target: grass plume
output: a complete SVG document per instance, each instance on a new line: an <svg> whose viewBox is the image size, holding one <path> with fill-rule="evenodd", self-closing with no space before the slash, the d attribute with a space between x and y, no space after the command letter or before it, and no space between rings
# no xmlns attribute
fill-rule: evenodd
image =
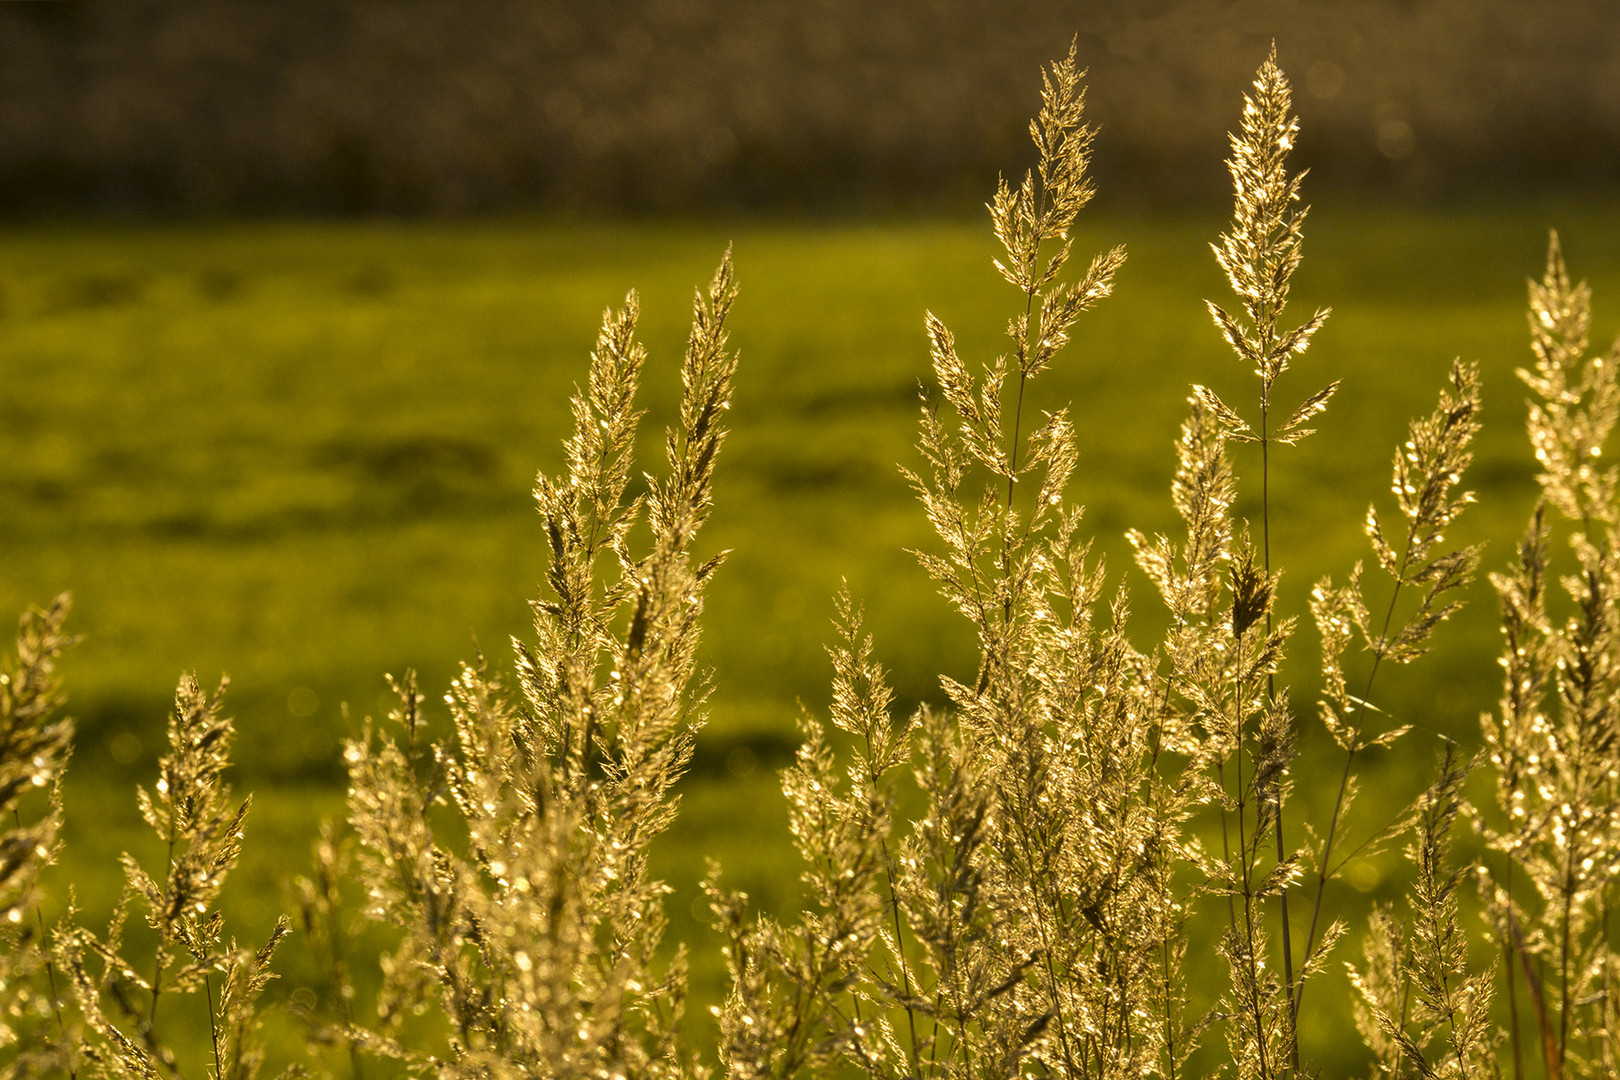
<svg viewBox="0 0 1620 1080"><path fill-rule="evenodd" d="M1556 236L1530 298L1529 433L1541 496L1509 565L1493 576L1502 629L1502 692L1475 756L1445 738L1436 779L1390 827L1363 835L1349 812L1369 750L1412 746L1424 716L1382 716L1380 670L1421 660L1472 582L1482 551L1448 539L1474 496L1462 486L1483 420L1479 369L1456 360L1432 410L1412 421L1391 465L1392 499L1344 525L1367 538L1374 567L1316 583L1308 603L1320 640L1317 708L1338 755L1327 776L1301 775L1300 729L1283 675L1297 632L1271 537L1271 450L1306 437L1337 382L1280 411L1279 381L1328 316L1285 317L1304 243L1291 91L1274 51L1261 62L1230 145L1235 214L1213 249L1238 303L1207 308L1226 344L1260 381L1255 409L1193 384L1176 442L1169 533L1125 535L1164 617L1133 622L1131 593L1094 552L1075 493L1087 480L1071 411L1036 409L1045 373L1085 350L1083 314L1110 297L1124 249L1073 259L1093 146L1077 46L1044 73L1032 169L997 185L988 208L1008 297L1005 351L978 358L931 312L922 319L932 370L918 416L917 459L903 473L934 535L916 560L977 645L973 663L940 676L938 702L903 711L855 595L837 596L829 705L803 710L799 751L780 777L806 900L794 914L757 913L711 863L703 889L730 976L712 1060L728 1078L860 1075L881 1080L1177 1080L1203 1074L1270 1080L1362 1070L1380 1077L1603 1077L1620 1070L1620 972L1610 924L1620 863L1620 602L1619 473L1601 462L1620 411L1616 352L1591 353L1591 291L1571 281ZM723 557L700 552L738 363L726 327L737 292L729 252L694 303L679 406L652 474L637 473L644 350L637 295L604 314L557 471L533 486L546 573L509 671L478 656L432 705L411 671L391 681L397 704L347 741L348 825L328 824L296 894L320 976L295 1008L314 1033L301 1067L326 1074L696 1080L710 1064L688 1039L686 943L667 943L666 886L649 860L676 817L711 686L698 657L706 590ZM181 680L156 783L136 798L163 865L125 856L123 894L104 932L82 926L71 896L53 923L44 903L64 812L59 786L72 737L54 667L65 646L66 599L23 620L0 699L0 1062L10 1075L249 1078L263 1071L274 965L289 919L246 948L227 934L218 898L242 851L248 807L225 783L236 726L191 675ZM1412 877L1405 902L1365 904L1332 884L1376 845L1405 836ZM1307 1021L1354 1014L1364 1053L1304 1046ZM1349 1001L1319 977L1343 938L1360 939ZM1300 783L1335 793L1325 821L1284 819ZM1245 502L1231 461L1259 450L1259 499ZM181 1010L208 1019L205 1049L180 1045ZM1466 822L1487 851L1468 890ZM359 911L345 900L349 878L365 889Z"/></svg>
<svg viewBox="0 0 1620 1080"><path fill-rule="evenodd" d="M719 560L694 563L690 547L711 506L712 477L736 362L723 328L736 293L728 252L708 289L698 294L685 360L679 424L666 435L666 475L648 480L646 494L630 495L632 452L641 414L634 401L646 352L636 340L637 298L605 316L586 385L573 397L575 432L566 444L567 473L537 478L534 492L551 555L546 594L534 603L536 642L517 642L517 693L479 664L466 665L447 696L450 734L433 739L413 675L401 681L390 736L371 725L350 745L351 817L373 888L371 914L406 930L388 965L394 982L385 1032L350 1032L359 1046L444 1075L686 1076L695 1066L677 1037L685 993L685 958L661 961L663 884L647 875L646 848L671 822L678 803L672 787L687 765L706 690L694 666L703 589ZM430 1041L414 1019L431 1001L446 1021ZM433 810L440 802L452 808L457 828L449 834ZM637 528L648 530L643 552L634 551Z"/></svg>

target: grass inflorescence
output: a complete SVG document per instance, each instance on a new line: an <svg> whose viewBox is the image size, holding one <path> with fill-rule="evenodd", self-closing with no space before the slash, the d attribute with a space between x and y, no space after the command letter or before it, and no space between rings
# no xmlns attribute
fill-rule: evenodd
<svg viewBox="0 0 1620 1080"><path fill-rule="evenodd" d="M1620 1069L1619 967L1610 922L1620 851L1620 480L1601 455L1620 414L1619 354L1590 351L1590 290L1572 282L1555 236L1530 300L1529 431L1542 494L1509 566L1489 577L1500 600L1502 691L1475 755L1442 738L1435 781L1379 824L1352 812L1371 751L1424 754L1424 716L1390 715L1379 673L1427 655L1482 563L1481 548L1449 539L1475 498L1463 485L1483 423L1479 369L1460 360L1394 453L1389 494L1344 528L1364 536L1369 558L1306 588L1288 578L1273 484L1341 384L1293 394L1281 377L1327 325L1326 307L1293 322L1286 309L1303 254L1302 176L1288 165L1299 128L1275 53L1261 64L1231 144L1233 219L1212 248L1238 303L1208 303L1217 334L1260 382L1253 405L1195 383L1174 448L1173 530L1125 534L1157 609L1145 620L1096 550L1070 488L1081 462L1075 412L1037 412L1032 385L1071 351L1127 263L1119 246L1073 261L1077 219L1093 195L1082 72L1075 49L1045 73L1032 170L995 188L989 207L1008 299L1005 351L981 360L932 312L923 320L933 379L921 392L915 461L901 469L933 536L913 554L971 636L977 662L940 676L941 699L904 709L853 591L838 595L830 709L804 709L798 754L780 776L803 887L799 912L759 912L712 861L702 890L730 980L706 1048L687 1019L689 943L666 943L668 893L649 858L674 821L713 683L697 661L705 598L723 557L699 554L739 365L725 326L737 294L729 250L696 302L660 471L635 474L644 366L637 295L604 315L585 381L573 391L564 469L533 484L547 569L509 673L479 656L431 707L414 671L390 680L397 703L346 741L348 820L325 826L293 904L320 975L283 1011L268 992L290 917L248 946L228 935L218 896L248 842L249 814L223 781L236 733L220 695L182 677L156 781L135 799L160 861L123 856L124 886L106 929L91 929L71 897L47 907L38 875L56 857L71 733L57 682L68 602L24 618L0 691L0 1045L10 1075L255 1077L265 1068L272 1013L290 1013L307 1035L288 1072L465 1077L799 1077L1287 1077L1367 1071L1378 1077L1598 1077ZM1338 882L1387 847L1411 863L1406 897L1359 905ZM1320 1047L1301 1037L1314 1016L1354 1018L1360 1048ZM1321 684L1296 694L1284 679L1310 625ZM1301 746L1314 740L1334 751L1325 773L1306 772ZM1331 797L1293 799L1306 783Z"/></svg>

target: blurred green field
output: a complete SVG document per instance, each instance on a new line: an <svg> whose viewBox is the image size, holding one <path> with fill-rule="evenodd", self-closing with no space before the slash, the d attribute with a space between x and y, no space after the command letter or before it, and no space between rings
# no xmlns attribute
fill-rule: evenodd
<svg viewBox="0 0 1620 1080"><path fill-rule="evenodd" d="M67 790L68 851L55 880L73 882L88 913L104 912L117 885L116 852L141 846L132 787L152 777L175 680L190 668L206 683L229 671L239 736L237 787L256 792L246 859L228 895L238 934L262 937L323 816L343 812L339 741L382 708L383 674L416 667L431 701L479 647L504 666L545 566L528 491L535 469L557 469L572 383L581 376L603 306L642 293L649 462L674 399L691 295L732 241L742 292L730 329L742 363L705 551L732 552L710 593L705 652L717 685L681 822L656 856L671 883L674 932L697 945L699 1007L713 999L718 969L692 904L706 854L768 908L793 898L796 874L770 772L791 750L800 705L819 710L828 694L824 641L841 579L860 597L906 706L937 695L937 674L973 675L973 641L904 551L931 541L895 466L913 460L917 384L928 375L922 312L938 313L970 357L997 351L1013 297L992 269L990 229L979 221L614 223L485 222L6 227L0 240L0 611L17 611L71 588L81 643L63 665L81 738ZM1311 215L1295 306L1332 305L1335 315L1277 390L1284 409L1336 377L1345 383L1311 440L1273 463L1273 552L1285 569L1283 608L1302 615L1311 582L1364 556L1364 507L1387 492L1389 460L1409 417L1428 411L1453 356L1482 362L1488 413L1470 483L1481 499L1458 536L1486 543L1486 568L1503 563L1535 497L1515 366L1525 362L1524 278L1541 270L1548 226L1561 229L1572 269L1596 288L1598 342L1613 336L1620 304L1620 237L1610 226L1616 206L1538 203L1425 210L1323 205ZM1099 216L1083 226L1078 251L1124 242L1131 251L1114 296L1085 318L1061 366L1032 388L1037 409L1072 403L1083 456L1073 491L1116 574L1126 567L1125 528L1169 529L1172 443L1191 381L1209 383L1233 404L1253 400L1254 382L1218 341L1202 301L1229 297L1209 250L1220 215ZM1437 656L1381 682L1380 706L1403 721L1477 745L1477 715L1497 698L1493 601L1481 582L1468 616L1442 631ZM1303 776L1325 759L1311 704L1314 633L1297 637L1290 679L1302 719ZM1422 785L1427 747L1362 769L1383 810ZM1126 574L1145 643L1156 623L1156 599L1135 569ZM295 942L283 994L310 974ZM1305 813L1325 795L1302 781ZM1376 866L1353 885L1376 889Z"/></svg>

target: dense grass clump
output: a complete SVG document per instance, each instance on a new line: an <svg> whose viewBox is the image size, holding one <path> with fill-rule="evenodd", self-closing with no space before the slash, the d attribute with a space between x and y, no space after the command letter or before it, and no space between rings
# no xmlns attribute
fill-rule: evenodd
<svg viewBox="0 0 1620 1080"><path fill-rule="evenodd" d="M249 808L223 782L237 728L192 675L181 679L156 782L134 799L152 837L122 860L124 882L105 930L91 927L73 898L47 905L39 874L58 854L71 723L59 717L66 600L22 621L15 659L0 676L0 1026L12 1075L250 1077L275 1064L329 1075L687 1077L715 1063L729 1076L1062 1077L1613 1076L1620 1065L1610 913L1620 861L1620 550L1617 472L1601 456L1620 411L1615 354L1590 353L1590 291L1571 281L1555 237L1531 299L1530 431L1541 495L1509 566L1490 577L1500 602L1502 690L1475 755L1385 693L1390 671L1427 655L1481 563L1481 547L1452 539L1475 497L1462 486L1483 430L1480 373L1460 360L1394 451L1389 494L1347 524L1366 551L1336 574L1294 584L1274 538L1294 451L1338 398L1338 381L1296 392L1285 377L1330 317L1287 311L1304 235L1290 88L1273 55L1261 65L1232 143L1233 217L1213 249L1236 300L1208 303L1216 334L1259 383L1242 399L1215 377L1188 388L1166 515L1124 539L1156 597L1145 617L1099 556L1070 492L1084 417L1063 408L1036 416L1030 386L1054 368L1127 265L1118 246L1071 265L1092 145L1075 51L1046 72L1033 171L997 187L989 208L1010 299L1005 352L980 361L938 316L924 320L934 379L922 392L915 466L901 470L933 535L914 554L971 637L973 662L940 676L941 698L903 707L852 590L838 596L830 711L802 716L802 741L780 781L802 877L799 911L759 912L711 860L702 889L729 978L709 1027L687 1020L689 946L665 944L670 921L654 854L674 824L713 684L699 664L699 627L722 557L699 555L738 370L726 323L737 293L729 253L698 296L657 472L635 476L644 348L637 295L604 316L559 472L533 485L547 567L509 675L479 656L452 680L440 720L410 671L391 681L398 703L346 740L347 823L324 828L293 905L311 959L284 1005L267 993L294 918L241 945L218 900L245 847ZM1363 811L1358 780L1372 754L1435 759L1433 783ZM1408 855L1407 891L1370 902L1342 883L1395 847ZM1320 680L1295 690L1286 658L1303 651L1309 613Z"/></svg>

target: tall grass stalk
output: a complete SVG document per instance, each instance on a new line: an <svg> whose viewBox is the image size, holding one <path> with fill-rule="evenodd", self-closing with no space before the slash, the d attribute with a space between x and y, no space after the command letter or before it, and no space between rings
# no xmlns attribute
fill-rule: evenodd
<svg viewBox="0 0 1620 1080"><path fill-rule="evenodd" d="M60 714L65 701L56 665L61 653L74 642L64 629L71 602L65 594L43 611L29 612L19 623L14 654L0 671L0 933L0 1045L10 1054L9 1076L68 1068L71 1034L63 1013L64 982L60 981L41 904L40 872L58 856L62 813L60 783L70 755L74 724Z"/></svg>
<svg viewBox="0 0 1620 1080"><path fill-rule="evenodd" d="M1237 197L1233 228L1214 247L1216 258L1242 303L1246 319L1242 323L1213 302L1208 308L1227 343L1260 379L1258 426L1252 428L1204 386L1194 389L1229 425L1228 438L1258 444L1261 455L1261 513L1263 568L1272 575L1270 484L1271 444L1292 445L1312 432L1303 425L1324 409L1338 386L1334 383L1307 398L1274 432L1271 425L1272 389L1293 355L1302 352L1330 313L1320 309L1298 327L1286 330L1281 323L1293 275L1301 260L1302 225L1308 210L1296 206L1303 174L1289 175L1285 159L1297 136L1299 122L1291 113L1291 92L1272 51L1255 80L1253 96L1245 96L1241 132L1232 137L1232 156L1227 163ZM1297 1042L1292 1031L1298 1012L1287 886L1277 892L1285 994L1290 1012L1286 1050L1293 1069L1299 1069ZM1278 865L1288 862L1283 823L1283 790L1279 787L1272 795L1271 817ZM1275 672L1267 672L1267 697L1276 704ZM1245 892L1246 923L1253 923L1249 897ZM1274 628L1270 608L1265 612L1268 637ZM1242 757L1239 747L1238 784L1242 785ZM1247 946L1253 955L1252 929Z"/></svg>
<svg viewBox="0 0 1620 1080"><path fill-rule="evenodd" d="M217 906L220 889L241 854L250 799L235 804L223 778L235 726L221 711L224 682L210 695L189 674L180 680L168 729L169 753L159 762L159 777L152 790L138 789L139 812L165 852L163 871L155 876L127 853L121 858L126 881L106 933L99 935L77 923L70 903L67 924L55 938L55 961L69 976L83 1030L71 1043L70 1071L120 1077L179 1076L186 1067L162 1024L176 1005L159 1011L164 1001L201 994L206 1010L212 1076L251 1079L262 1066L260 995L273 976L269 962L290 927L285 916L279 918L265 943L253 950L224 937L224 918ZM155 940L149 946L126 941L127 916L142 907Z"/></svg>
<svg viewBox="0 0 1620 1080"><path fill-rule="evenodd" d="M883 1080L1290 1078L1359 1068L1300 1045L1306 993L1352 926L1367 923L1350 1003L1310 997L1323 1016L1354 1015L1374 1077L1613 1077L1620 1067L1620 969L1609 924L1620 861L1620 471L1601 462L1620 413L1620 352L1590 353L1590 290L1571 282L1555 235L1543 278L1531 287L1530 433L1542 495L1509 566L1491 577L1501 611L1503 687L1476 759L1445 739L1435 781L1390 828L1349 837L1357 764L1422 718L1370 727L1379 671L1423 656L1474 575L1481 553L1445 538L1473 497L1461 488L1483 408L1477 367L1456 361L1432 411L1413 421L1392 462L1393 513L1371 506L1360 524L1388 591L1369 609L1361 564L1310 591L1322 676L1316 707L1343 760L1326 822L1284 826L1299 727L1279 672L1297 624L1276 614L1282 569L1271 548L1272 450L1302 440L1339 385L1310 394L1278 423L1275 383L1326 320L1325 308L1290 329L1283 317L1302 252L1301 176L1286 167L1299 128L1274 50L1261 64L1230 146L1236 212L1214 249L1241 309L1208 308L1224 340L1261 381L1255 422L1197 384L1175 443L1173 535L1126 535L1166 614L1162 633L1133 631L1129 593L1092 552L1070 484L1084 474L1068 409L1034 415L1034 380L1064 358L1125 260L1118 247L1071 265L1074 225L1094 192L1078 49L1045 72L1030 171L997 187L988 208L1009 296L1006 352L966 357L942 319L924 316L933 376L918 415L918 461L903 471L934 534L917 561L977 642L976 666L941 676L942 701L902 716L855 596L838 596L829 708L802 716L803 744L781 778L807 901L797 914L756 913L711 862L704 889L730 974L714 1058L731 1078L862 1075ZM687 946L666 947L665 895L648 856L673 821L711 683L696 665L704 593L721 556L699 556L736 368L725 325L737 294L729 254L695 302L678 410L657 475L634 476L643 365L637 296L604 315L559 471L533 487L549 567L510 675L478 657L430 708L413 672L391 681L398 705L347 743L350 836L329 825L297 903L326 982L300 1012L315 1034L300 1067L323 1074L686 1080L707 1070L686 1034ZM250 1078L262 1070L272 961L291 924L282 917L255 948L227 937L217 897L241 853L248 807L224 783L235 726L191 675L181 679L157 783L136 800L164 865L123 858L125 886L105 932L83 926L71 895L53 923L41 899L64 813L58 789L72 735L55 673L67 603L24 618L0 694L0 1060L10 1076ZM1406 901L1357 911L1328 888L1353 859L1404 835L1413 878ZM1231 453L1259 447L1259 522L1242 521ZM1461 821L1476 826L1488 852L1472 893L1453 836ZM205 1049L176 1041L182 1007L208 1019ZM1486 762L1495 782L1491 801L1469 802L1468 773ZM1313 878L1307 933L1297 941L1289 904ZM348 908L341 882L352 873L366 889L361 911ZM386 937L374 974L354 942ZM1199 979L1224 960L1225 984Z"/></svg>
<svg viewBox="0 0 1620 1080"><path fill-rule="evenodd" d="M1620 747L1620 665L1616 625L1620 562L1615 531L1617 469L1599 464L1620 410L1615 370L1620 348L1589 355L1590 289L1570 280L1556 235L1551 237L1545 276L1530 286L1530 326L1535 365L1518 373L1534 394L1527 426L1539 465L1542 496L1509 570L1491 576L1502 611L1504 688L1497 715L1482 718L1483 734L1496 774L1496 820L1486 837L1502 859L1482 884L1504 957L1514 1021L1511 1031L1517 1075L1527 1075L1524 1057L1538 1057L1547 1077L1612 1076L1617 1058L1609 990L1617 963L1607 918L1615 899L1614 871L1620 867L1620 786L1613 760ZM1535 1025L1527 1055L1518 1009L1525 996ZM1560 580L1566 601L1549 594L1560 563L1568 568ZM1569 550L1560 561L1551 542L1559 534Z"/></svg>
<svg viewBox="0 0 1620 1080"><path fill-rule="evenodd" d="M567 474L536 479L535 496L552 557L544 595L534 603L536 642L517 642L517 696L481 663L465 666L447 698L451 732L434 740L413 675L402 681L389 735L370 724L349 747L352 819L371 886L370 915L406 930L388 964L391 982L383 1032L349 1029L358 1046L448 1076L511 1075L681 1077L696 1067L678 1039L686 982L684 950L661 961L663 884L647 875L646 849L677 812L674 784L688 764L707 689L694 668L703 590L719 559L695 562L691 545L710 510L713 472L736 363L723 327L736 294L728 252L708 289L698 294L685 358L679 423L666 434L667 472L630 495L632 454L641 413L634 402L646 352L636 340L637 297L605 315L586 386L575 392ZM424 1038L419 1016L430 1006L445 1019ZM453 831L436 815L436 803L454 810Z"/></svg>

